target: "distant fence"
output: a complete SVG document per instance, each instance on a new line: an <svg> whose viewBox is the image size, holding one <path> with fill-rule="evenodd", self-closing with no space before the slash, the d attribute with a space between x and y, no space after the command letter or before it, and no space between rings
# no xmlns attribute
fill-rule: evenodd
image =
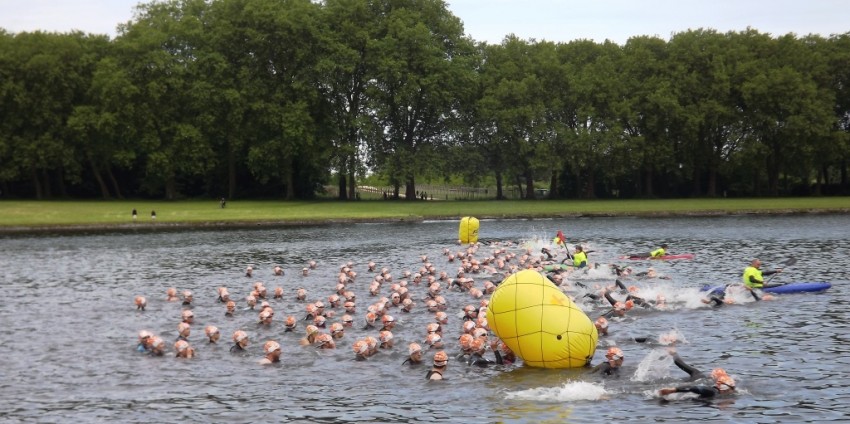
<svg viewBox="0 0 850 424"><path fill-rule="evenodd" d="M434 201L461 200L494 200L496 196L496 187L473 187L423 184L416 186L416 197ZM356 192L359 198L365 200L373 200L386 198L391 200L393 193L393 186L358 186ZM507 199L521 199L520 193L515 185L510 187L503 187L503 196ZM339 191L337 186L325 186L326 196L337 199ZM546 198L549 190L537 189L535 194L538 199ZM405 198L404 187L402 187L399 193L400 198Z"/></svg>

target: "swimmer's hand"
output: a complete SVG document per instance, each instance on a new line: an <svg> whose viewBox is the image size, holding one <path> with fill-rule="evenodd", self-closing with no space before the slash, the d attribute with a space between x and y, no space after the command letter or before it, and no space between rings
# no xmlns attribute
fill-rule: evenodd
<svg viewBox="0 0 850 424"><path fill-rule="evenodd" d="M676 392L676 389L674 388L665 388L660 390L659 391L659 396L665 396Z"/></svg>

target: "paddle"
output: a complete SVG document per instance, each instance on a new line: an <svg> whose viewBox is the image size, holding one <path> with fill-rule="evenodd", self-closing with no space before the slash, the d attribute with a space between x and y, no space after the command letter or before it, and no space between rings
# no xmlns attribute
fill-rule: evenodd
<svg viewBox="0 0 850 424"><path fill-rule="evenodd" d="M782 269L795 265L797 261L796 257L792 257L781 263L782 265ZM765 286L777 275L780 274L777 272L770 276L770 278L762 284ZM785 283L778 283L781 284L787 284Z"/></svg>

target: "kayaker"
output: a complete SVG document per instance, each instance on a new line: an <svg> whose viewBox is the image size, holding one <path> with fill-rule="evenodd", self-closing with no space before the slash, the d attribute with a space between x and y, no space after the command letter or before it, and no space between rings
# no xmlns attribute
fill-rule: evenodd
<svg viewBox="0 0 850 424"><path fill-rule="evenodd" d="M742 279L744 286L748 288L755 299L760 300L764 297L761 291L764 286L764 280L762 276L776 274L782 272L782 268L777 268L776 270L766 271L761 271L762 262L757 258L752 260L750 265L743 271Z"/></svg>
<svg viewBox="0 0 850 424"><path fill-rule="evenodd" d="M668 246L666 243L662 243L658 249L654 250L650 253L650 257L653 259L659 259L663 257L666 253L666 250Z"/></svg>

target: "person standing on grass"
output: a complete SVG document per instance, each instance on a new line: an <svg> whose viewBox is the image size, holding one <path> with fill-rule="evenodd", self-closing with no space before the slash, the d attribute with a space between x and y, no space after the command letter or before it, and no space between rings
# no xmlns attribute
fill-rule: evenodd
<svg viewBox="0 0 850 424"><path fill-rule="evenodd" d="M132 217L133 221L136 221L137 217L137 210L134 208L132 211Z"/></svg>

